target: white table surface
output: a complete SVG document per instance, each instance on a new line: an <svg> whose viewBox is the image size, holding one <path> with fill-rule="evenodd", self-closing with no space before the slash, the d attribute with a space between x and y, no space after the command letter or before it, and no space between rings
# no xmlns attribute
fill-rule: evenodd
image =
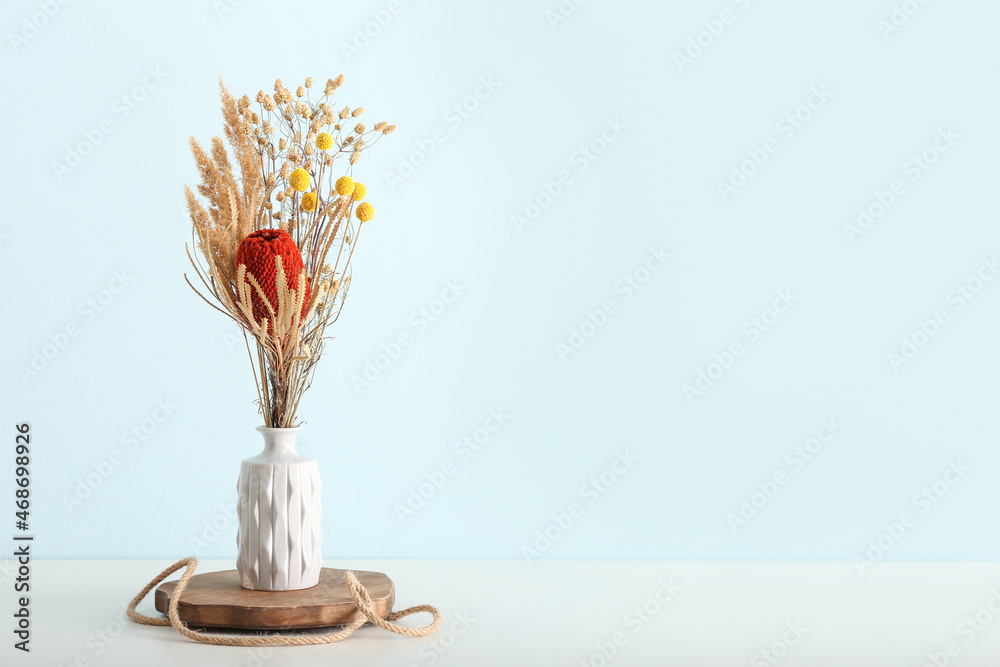
<svg viewBox="0 0 1000 667"><path fill-rule="evenodd" d="M125 604L170 561L35 561L32 572L32 650L29 655L13 649L13 578L2 574L0 613L6 620L0 665L89 666L277 667L288 665L492 666L496 665L689 666L755 665L884 667L933 665L928 655L937 652L937 665L1000 666L1000 563L878 563L862 575L851 563L590 561L389 560L327 561L326 566L386 571L397 583L396 609L427 602L438 606L446 618L439 632L427 638L404 638L367 625L342 643L320 646L247 649L201 645L183 638L170 628L134 625L124 615ZM198 572L233 568L231 561L202 561ZM600 644L607 651L617 635L620 645L608 661L600 654ZM402 622L425 624L430 617L420 614ZM780 657L766 658L758 652L773 646ZM644 621L634 610L645 605L650 610ZM154 615L151 597L139 609Z"/></svg>

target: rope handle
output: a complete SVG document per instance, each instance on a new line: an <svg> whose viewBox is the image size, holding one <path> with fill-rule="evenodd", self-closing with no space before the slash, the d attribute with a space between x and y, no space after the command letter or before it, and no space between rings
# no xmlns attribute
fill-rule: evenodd
<svg viewBox="0 0 1000 667"><path fill-rule="evenodd" d="M196 642L215 645L234 646L313 645L338 642L345 639L368 621L385 630L409 637L423 637L432 633L442 624L442 615L436 607L425 604L390 613L387 619L381 618L375 611L370 595L352 571L347 571L344 576L353 600L363 615L341 630L323 635L226 636L207 634L191 630L179 618L178 607L181 596L197 567L197 558L189 557L178 561L164 570L151 581L128 605L127 614L136 623L155 626L172 626L178 633ZM167 618L146 616L136 611L137 606L150 592L170 575L185 566L185 570L171 596ZM400 625L391 622L419 612L429 612L433 618L431 624L416 628Z"/></svg>

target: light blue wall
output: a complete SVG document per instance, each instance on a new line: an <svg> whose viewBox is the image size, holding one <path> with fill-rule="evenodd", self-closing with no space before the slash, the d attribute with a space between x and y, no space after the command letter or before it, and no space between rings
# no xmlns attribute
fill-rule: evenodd
<svg viewBox="0 0 1000 667"><path fill-rule="evenodd" d="M40 555L55 557L233 556L236 527L229 513L240 460L260 450L250 373L241 338L183 284L189 225L182 211L182 185L197 179L186 138L207 140L221 129L216 86L220 74L237 94L346 73L342 99L400 127L357 168L379 213L356 256L352 291L329 354L302 409L301 449L320 460L325 486L326 556L522 557L527 545L544 558L853 559L881 538L887 559L990 559L1000 557L997 398L1000 279L981 281L1000 252L996 195L1000 139L996 2L927 3L878 1L585 2L558 22L559 2L234 2L111 3L15 1L2 9L3 169L0 262L5 280L1 425L12 444L16 420L33 425L32 522ZM891 206L865 230L850 232L859 207L877 207L898 182ZM67 174L53 166L97 131L101 141ZM398 515L414 488L444 478L413 515ZM0 508L13 515L11 459L0 476ZM752 157L745 183L723 198L718 186ZM922 347L897 368L889 356L915 336ZM391 360L378 354L403 332L413 340ZM369 386L355 390L367 362L384 366ZM21 377L36 352L51 356L32 377ZM706 45L686 64L675 56L700 39ZM736 525L743 499L762 506ZM933 504L919 493L939 482ZM794 448L820 449L808 462ZM68 509L67 497L91 495ZM926 170L913 161L927 150Z"/></svg>

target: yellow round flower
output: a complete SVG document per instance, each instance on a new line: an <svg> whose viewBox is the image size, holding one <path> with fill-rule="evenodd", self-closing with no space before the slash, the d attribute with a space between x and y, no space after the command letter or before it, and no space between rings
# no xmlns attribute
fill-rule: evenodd
<svg viewBox="0 0 1000 667"><path fill-rule="evenodd" d="M337 193L343 196L348 196L353 192L355 183L352 178L348 176L342 176L335 182L335 189Z"/></svg>
<svg viewBox="0 0 1000 667"><path fill-rule="evenodd" d="M370 203L364 202L357 207L356 212L357 218L362 222L366 222L372 220L374 216L374 208Z"/></svg>
<svg viewBox="0 0 1000 667"><path fill-rule="evenodd" d="M310 184L310 175L304 168L297 168L292 171L289 177L289 184L293 189L301 192L306 190Z"/></svg>
<svg viewBox="0 0 1000 667"><path fill-rule="evenodd" d="M300 204L300 208L305 211L310 212L315 211L317 204L317 194L310 192L303 195Z"/></svg>
<svg viewBox="0 0 1000 667"><path fill-rule="evenodd" d="M360 201L364 199L366 195L366 187L360 182L355 182L353 191L352 196L355 201Z"/></svg>
<svg viewBox="0 0 1000 667"><path fill-rule="evenodd" d="M331 148L333 144L333 140L332 135L326 132L322 132L317 135L316 140L316 146L321 150L327 150Z"/></svg>

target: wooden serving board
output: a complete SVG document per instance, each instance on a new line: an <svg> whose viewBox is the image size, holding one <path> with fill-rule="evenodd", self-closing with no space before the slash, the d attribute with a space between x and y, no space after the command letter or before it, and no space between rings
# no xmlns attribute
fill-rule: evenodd
<svg viewBox="0 0 1000 667"><path fill-rule="evenodd" d="M312 588L290 591L251 591L241 587L237 570L221 571L194 575L183 592L178 607L179 618L190 626L259 630L297 629L327 627L349 624L360 616L344 580L345 569L322 568L319 583ZM354 571L360 582L369 592L376 610L384 619L391 612L394 601L394 585L387 575L378 572ZM155 593L155 609L166 615L177 581L160 584Z"/></svg>

